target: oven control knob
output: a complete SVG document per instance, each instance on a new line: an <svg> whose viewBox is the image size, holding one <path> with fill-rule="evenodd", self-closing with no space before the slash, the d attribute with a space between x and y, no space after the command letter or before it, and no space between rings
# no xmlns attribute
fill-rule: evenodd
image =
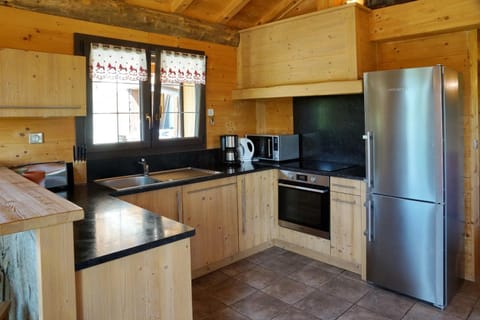
<svg viewBox="0 0 480 320"><path fill-rule="evenodd" d="M311 183L315 183L317 179L316 178L315 176L311 176L309 179Z"/></svg>

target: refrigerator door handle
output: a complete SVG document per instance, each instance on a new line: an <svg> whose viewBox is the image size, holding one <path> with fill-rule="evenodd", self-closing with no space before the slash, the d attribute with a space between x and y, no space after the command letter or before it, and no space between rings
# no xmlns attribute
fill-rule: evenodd
<svg viewBox="0 0 480 320"><path fill-rule="evenodd" d="M366 145L366 184L368 191L372 186L372 147L373 135L371 131L367 131L362 137L365 141Z"/></svg>
<svg viewBox="0 0 480 320"><path fill-rule="evenodd" d="M372 200L368 200L365 202L366 212L367 226L365 231L364 234L367 238L368 243L369 242L373 242L374 239L373 234L373 213Z"/></svg>

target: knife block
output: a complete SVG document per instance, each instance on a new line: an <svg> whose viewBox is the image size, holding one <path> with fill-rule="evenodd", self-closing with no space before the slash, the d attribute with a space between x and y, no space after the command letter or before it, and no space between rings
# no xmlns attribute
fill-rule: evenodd
<svg viewBox="0 0 480 320"><path fill-rule="evenodd" d="M87 165L86 161L74 161L73 164L73 172L74 184L86 184L87 182Z"/></svg>

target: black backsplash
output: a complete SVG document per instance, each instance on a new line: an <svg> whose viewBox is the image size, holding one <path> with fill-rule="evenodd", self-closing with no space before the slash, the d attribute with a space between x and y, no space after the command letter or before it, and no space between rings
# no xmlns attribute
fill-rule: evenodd
<svg viewBox="0 0 480 320"><path fill-rule="evenodd" d="M96 179L126 175L137 174L142 173L142 167L138 162L142 157L146 159L151 172L170 169L185 167L189 166L201 168L211 168L220 163L221 155L220 149L211 149L207 150L185 152L143 156L139 155L134 157L122 157L120 158L88 160L87 167L87 178L89 182Z"/></svg>
<svg viewBox="0 0 480 320"><path fill-rule="evenodd" d="M363 94L358 95L345 95L329 96L307 97L294 97L293 102L294 132L300 135L300 150L302 158L338 162L359 165L364 165L365 161L365 153L364 142L362 138L365 129L364 120L364 105Z"/></svg>

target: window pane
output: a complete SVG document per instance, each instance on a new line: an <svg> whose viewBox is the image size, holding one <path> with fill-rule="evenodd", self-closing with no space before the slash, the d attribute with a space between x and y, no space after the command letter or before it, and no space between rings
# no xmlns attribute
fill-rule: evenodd
<svg viewBox="0 0 480 320"><path fill-rule="evenodd" d="M114 82L105 82L93 81L92 84L93 113L117 113L117 84Z"/></svg>
<svg viewBox="0 0 480 320"><path fill-rule="evenodd" d="M93 118L93 143L96 144L115 143L118 141L117 132L117 126L118 128L117 119L117 114L94 114L92 118Z"/></svg>
<svg viewBox="0 0 480 320"><path fill-rule="evenodd" d="M138 82L134 83L118 83L118 112L129 112L138 113L140 109L139 84Z"/></svg>
<svg viewBox="0 0 480 320"><path fill-rule="evenodd" d="M95 81L93 87L93 104L92 108L93 124L93 144L118 143L138 141L142 141L142 128L139 97L140 93L140 83L137 81L131 81L126 80L122 81Z"/></svg>
<svg viewBox="0 0 480 320"><path fill-rule="evenodd" d="M194 137L198 136L199 126L199 118L197 113L185 113L184 116L184 137Z"/></svg>
<svg viewBox="0 0 480 320"><path fill-rule="evenodd" d="M190 138L199 136L199 126L201 90L201 85L182 83L184 84L162 84L161 91L161 109L162 111L160 120L159 139L180 138Z"/></svg>
<svg viewBox="0 0 480 320"><path fill-rule="evenodd" d="M128 114L119 114L118 119L119 128L118 131L118 142L126 142L141 141L140 114L136 113L137 114L132 113Z"/></svg>

